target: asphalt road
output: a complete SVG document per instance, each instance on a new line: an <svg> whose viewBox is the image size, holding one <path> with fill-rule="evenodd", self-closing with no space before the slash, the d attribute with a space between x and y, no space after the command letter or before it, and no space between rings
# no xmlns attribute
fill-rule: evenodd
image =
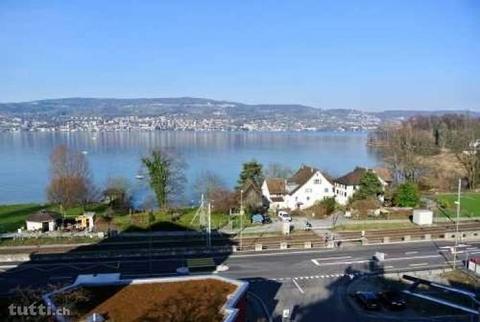
<svg viewBox="0 0 480 322"><path fill-rule="evenodd" d="M363 274L379 271L404 271L445 267L452 258L448 246L453 244L448 242L418 242L409 243L324 250L313 250L239 254L219 254L214 257L216 264L224 263L229 267L229 271L219 274L229 277L246 280L251 283L250 291L260 298L274 320L278 320L286 308L300 321L319 321L318 315L328 316L328 321L363 321L362 317L357 315L346 299L345 290L351 279ZM172 258L164 256L147 257L85 259L79 259L64 261L50 261L18 263L0 263L0 290L4 293L18 286L27 287L45 287L49 284L70 284L78 274L106 273L120 272L124 278L155 276L161 276L174 273L176 268L185 265L187 256ZM459 256L459 262L469 256L480 255L480 243L471 243L462 247ZM371 258L377 250L385 253L385 259L380 265Z"/></svg>

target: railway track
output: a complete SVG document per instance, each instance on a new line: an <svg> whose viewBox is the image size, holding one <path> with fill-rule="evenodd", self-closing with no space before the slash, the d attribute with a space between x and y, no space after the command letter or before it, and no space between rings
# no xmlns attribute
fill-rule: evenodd
<svg viewBox="0 0 480 322"><path fill-rule="evenodd" d="M33 255L75 253L83 254L95 252L128 252L159 251L173 249L204 249L206 245L205 236L199 234L194 236L138 237L124 237L108 239L97 243L82 245L59 245L43 247L35 246L29 246L0 248L0 255L20 253ZM323 248L327 246L324 237L311 232L303 232L285 236L244 236L240 242L240 236L213 234L211 243L213 247L235 246L237 250L246 251L253 251L259 243L263 249L270 250L279 249L281 243L286 243L286 248L304 248L306 242L311 243L311 248ZM413 240L423 240L428 233L432 239L445 238L446 234L455 232L456 228L455 223L442 223L434 226L402 229L366 230L364 237L369 243L383 242L386 236L391 241L400 241L405 240L405 236L409 236ZM336 241L361 241L362 233L358 231L344 231L336 234ZM480 221L459 222L459 232L478 231L480 234Z"/></svg>
<svg viewBox="0 0 480 322"><path fill-rule="evenodd" d="M383 241L383 237L389 237L391 241L401 240L406 236L413 238L419 239L419 237L423 237L428 234L434 239L437 238L444 238L446 234L456 232L456 225L453 223L442 223L429 227L424 227L401 229L368 230L365 230L364 238L372 242ZM476 221L472 222L467 222L459 223L459 232L480 231L480 221ZM346 231L337 234L337 239L344 240L353 240L362 238L362 233L357 231L352 231L350 232Z"/></svg>
<svg viewBox="0 0 480 322"><path fill-rule="evenodd" d="M84 245L71 245L67 244L59 246L49 246L45 247L33 246L10 247L0 249L0 254L10 254L18 252L32 254L55 254L71 252L83 253L87 252L104 251L115 251L120 250L124 251L173 249L182 247L197 248L205 247L207 239L203 236L187 237L170 237L160 238L156 237L151 240L147 237L142 239L136 238L132 241L129 241L125 238L115 241L105 241ZM264 249L278 249L281 242L286 242L290 247L299 245L303 246L306 241L312 242L312 246L317 247L324 246L325 240L312 232L296 234L288 236L243 237L241 242L238 236L229 238L224 236L213 235L211 243L213 247L230 246L237 246L237 249L242 243L242 250L253 250L256 244L261 243Z"/></svg>

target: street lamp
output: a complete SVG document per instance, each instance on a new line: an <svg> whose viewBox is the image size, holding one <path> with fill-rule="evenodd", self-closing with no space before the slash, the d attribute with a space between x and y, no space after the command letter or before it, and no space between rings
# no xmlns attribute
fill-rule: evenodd
<svg viewBox="0 0 480 322"><path fill-rule="evenodd" d="M456 207L456 224L455 243L454 251L453 266L454 271L456 267L457 253L458 242L459 234L459 223L460 207L461 187L461 179L459 179L458 184L458 186L457 201L455 201Z"/></svg>
<svg viewBox="0 0 480 322"><path fill-rule="evenodd" d="M208 206L208 218L207 235L207 247L210 248L211 246L211 204L209 201Z"/></svg>
<svg viewBox="0 0 480 322"><path fill-rule="evenodd" d="M240 231L240 250L243 250L243 216L244 212L243 205L243 190L240 190L240 226L241 224Z"/></svg>

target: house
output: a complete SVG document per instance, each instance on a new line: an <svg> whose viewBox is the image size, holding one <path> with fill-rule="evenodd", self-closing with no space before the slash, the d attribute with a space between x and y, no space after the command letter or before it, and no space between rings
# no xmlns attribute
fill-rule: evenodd
<svg viewBox="0 0 480 322"><path fill-rule="evenodd" d="M43 231L41 232L53 231L55 230L60 219L61 215L55 212L45 210L41 210L28 216L26 220L26 229L29 231Z"/></svg>
<svg viewBox="0 0 480 322"><path fill-rule="evenodd" d="M85 212L81 215L76 217L75 219L76 223L76 227L81 230L86 230L90 232L95 228L95 212Z"/></svg>
<svg viewBox="0 0 480 322"><path fill-rule="evenodd" d="M374 169L373 167L373 172L376 173L379 180L382 184L385 187L391 185L393 181L393 177L391 172L389 169L382 167L375 167Z"/></svg>
<svg viewBox="0 0 480 322"><path fill-rule="evenodd" d="M286 204L288 209L304 209L310 207L316 202L329 197L334 197L333 184L330 178L325 175L315 168L303 165L292 177L288 178L286 187L287 193Z"/></svg>
<svg viewBox="0 0 480 322"><path fill-rule="evenodd" d="M265 199L260 188L258 186L253 180L247 179L243 185L241 189L241 196L240 196L242 200L243 206L251 211L258 211L265 207Z"/></svg>
<svg viewBox="0 0 480 322"><path fill-rule="evenodd" d="M331 179L316 168L303 165L296 173L286 180L282 179L269 179L265 180L262 186L262 193L269 202L271 209L279 209L283 208L296 209L304 209L310 207L316 202L328 197L334 197L333 185Z"/></svg>
<svg viewBox="0 0 480 322"><path fill-rule="evenodd" d="M280 178L268 178L270 179L265 179L262 185L261 190L263 195L267 200L269 204L270 209L274 209L276 210L280 209L287 208L285 201L287 192L286 191L286 179Z"/></svg>
<svg viewBox="0 0 480 322"><path fill-rule="evenodd" d="M371 169L360 167L356 167L354 170L334 180L335 199L338 204L342 205L346 205L350 199L360 187L360 182L363 176L367 171L371 171L376 174L378 179L384 188L391 183L391 177L387 169L381 168ZM384 196L379 196L380 200Z"/></svg>

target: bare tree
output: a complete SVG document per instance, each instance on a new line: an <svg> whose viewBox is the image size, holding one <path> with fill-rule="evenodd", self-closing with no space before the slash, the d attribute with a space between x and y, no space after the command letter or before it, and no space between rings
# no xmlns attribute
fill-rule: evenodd
<svg viewBox="0 0 480 322"><path fill-rule="evenodd" d="M480 147L480 127L478 120L466 119L462 128L456 130L456 135L451 140L451 147L454 152L466 175L467 183L469 188L475 188L477 184L480 171L480 157L479 153Z"/></svg>
<svg viewBox="0 0 480 322"><path fill-rule="evenodd" d="M159 208L168 208L169 202L170 202L182 195L184 184L186 180L184 173L185 164L178 155L176 155L164 150L153 150L149 156L142 158L142 163L148 172L150 185L156 196L157 201Z"/></svg>
<svg viewBox="0 0 480 322"><path fill-rule="evenodd" d="M195 181L194 188L198 196L204 195L205 199L212 199L214 192L222 189L226 189L225 183L219 175L211 171L206 170L201 172L197 177Z"/></svg>
<svg viewBox="0 0 480 322"><path fill-rule="evenodd" d="M405 123L398 127L387 127L381 130L381 142L379 145L385 161L390 167L394 174L397 181L409 181L416 182L424 171L422 163L418 156L435 154L436 150L433 137L427 131L416 129L410 123Z"/></svg>
<svg viewBox="0 0 480 322"><path fill-rule="evenodd" d="M282 165L282 164L274 162L274 163L269 163L265 170L265 177L270 178L281 178L286 179L292 175L293 171L290 167Z"/></svg>
<svg viewBox="0 0 480 322"><path fill-rule="evenodd" d="M92 182L88 162L85 156L81 153L77 151L71 150L64 145L60 145L54 149L50 157L50 182L47 188L47 194L49 202L61 205L66 208L81 204L83 205L89 202L96 200L98 193Z"/></svg>

